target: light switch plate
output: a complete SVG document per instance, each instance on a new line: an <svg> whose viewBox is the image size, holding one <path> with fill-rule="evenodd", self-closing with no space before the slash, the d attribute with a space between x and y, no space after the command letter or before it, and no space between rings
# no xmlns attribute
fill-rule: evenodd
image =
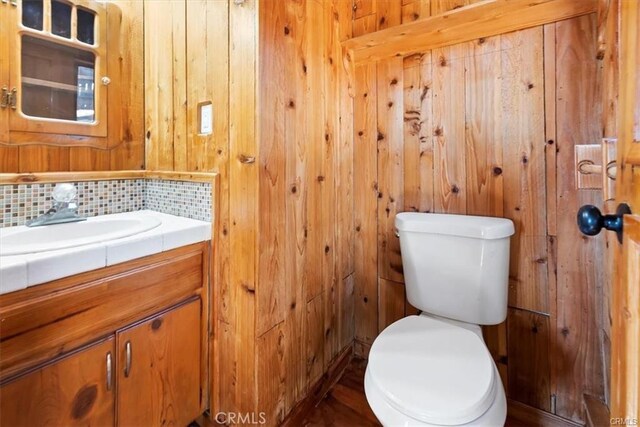
<svg viewBox="0 0 640 427"><path fill-rule="evenodd" d="M209 135L213 133L213 106L211 102L205 102L199 104L199 135Z"/></svg>

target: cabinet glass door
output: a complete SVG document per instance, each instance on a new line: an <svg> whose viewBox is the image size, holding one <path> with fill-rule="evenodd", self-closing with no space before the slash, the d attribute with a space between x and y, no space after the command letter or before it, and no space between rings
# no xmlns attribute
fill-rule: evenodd
<svg viewBox="0 0 640 427"><path fill-rule="evenodd" d="M101 137L106 136L107 123L106 102L108 78L106 74L106 34L104 22L106 15L105 7L97 2L57 0L24 0L18 3L16 31L11 51L16 53L11 68L12 112L10 112L10 131L16 131L71 134Z"/></svg>

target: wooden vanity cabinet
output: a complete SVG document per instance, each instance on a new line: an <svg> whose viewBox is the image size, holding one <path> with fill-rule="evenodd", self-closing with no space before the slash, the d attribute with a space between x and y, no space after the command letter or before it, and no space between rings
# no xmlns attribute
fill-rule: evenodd
<svg viewBox="0 0 640 427"><path fill-rule="evenodd" d="M117 413L118 425L127 426L154 426L167 425L186 426L200 414L201 351L200 342L200 329L201 305L200 300L196 300L157 316L117 333L116 337L118 350L117 399Z"/></svg>
<svg viewBox="0 0 640 427"><path fill-rule="evenodd" d="M208 300L208 243L200 243L0 296L0 426L130 426L187 425L205 411L207 399Z"/></svg>
<svg viewBox="0 0 640 427"><path fill-rule="evenodd" d="M7 384L0 387L0 425L9 427L58 426L77 426L81 425L102 426L113 426L115 422L115 395L114 372L115 338L112 337L79 350L53 363L45 365L30 372Z"/></svg>

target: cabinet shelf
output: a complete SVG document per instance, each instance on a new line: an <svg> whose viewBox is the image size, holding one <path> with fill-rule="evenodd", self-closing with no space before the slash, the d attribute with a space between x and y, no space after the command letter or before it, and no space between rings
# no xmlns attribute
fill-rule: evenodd
<svg viewBox="0 0 640 427"><path fill-rule="evenodd" d="M33 78L26 77L22 77L22 83L32 86L44 87L59 90L74 92L74 93L78 91L78 88L74 85L51 81Z"/></svg>

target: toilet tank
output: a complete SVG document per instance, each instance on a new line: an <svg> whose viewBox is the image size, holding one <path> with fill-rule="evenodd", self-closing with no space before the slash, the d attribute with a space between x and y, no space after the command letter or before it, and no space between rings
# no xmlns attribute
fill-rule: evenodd
<svg viewBox="0 0 640 427"><path fill-rule="evenodd" d="M407 299L415 307L427 313L469 323L484 325L498 324L505 320L507 311L510 236L514 235L514 225L509 219L477 216L423 213L401 213L396 216L395 224L399 234Z"/></svg>

